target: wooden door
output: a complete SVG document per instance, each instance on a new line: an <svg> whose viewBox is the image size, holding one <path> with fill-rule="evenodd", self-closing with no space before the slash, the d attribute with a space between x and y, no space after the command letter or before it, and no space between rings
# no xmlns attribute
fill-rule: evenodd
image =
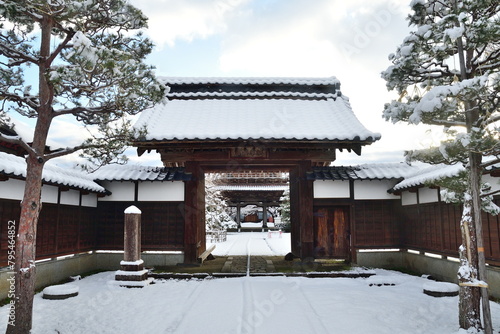
<svg viewBox="0 0 500 334"><path fill-rule="evenodd" d="M320 258L338 258L340 259L349 257L350 247L349 220L349 212L348 207L340 207L323 207L315 208L314 213L314 237L315 257Z"/></svg>

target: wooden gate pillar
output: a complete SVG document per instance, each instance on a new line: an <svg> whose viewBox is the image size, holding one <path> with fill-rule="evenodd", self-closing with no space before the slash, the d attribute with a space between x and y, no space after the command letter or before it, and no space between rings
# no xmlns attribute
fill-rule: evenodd
<svg viewBox="0 0 500 334"><path fill-rule="evenodd" d="M205 184L204 173L198 162L185 162L185 173L192 173L192 179L185 182L184 220L185 224L184 237L184 259L185 263L197 263L198 256L206 250L205 209Z"/></svg>
<svg viewBox="0 0 500 334"><path fill-rule="evenodd" d="M292 242L292 253L301 257L302 259L314 257L314 243L313 210L313 181L307 180L306 173L311 170L311 161L300 161L297 166L290 171L290 199Z"/></svg>

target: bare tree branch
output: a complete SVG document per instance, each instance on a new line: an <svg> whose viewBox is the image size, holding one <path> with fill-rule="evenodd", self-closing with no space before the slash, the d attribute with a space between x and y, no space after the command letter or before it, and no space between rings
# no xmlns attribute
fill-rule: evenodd
<svg viewBox="0 0 500 334"><path fill-rule="evenodd" d="M76 146L72 148L66 148L55 151L51 153L47 154L44 155L44 159L47 161L51 159L52 159L70 154L76 152L80 150L91 148L97 148L100 146L98 145L87 145L81 144L83 145Z"/></svg>
<svg viewBox="0 0 500 334"><path fill-rule="evenodd" d="M497 157L496 159L489 161L486 162L481 164L481 167L485 168L496 164L499 163L500 163L500 158Z"/></svg>
<svg viewBox="0 0 500 334"><path fill-rule="evenodd" d="M6 100L20 104L25 104L31 108L35 110L39 107L38 103L37 102L36 97L30 95L30 96L23 97L16 94L10 93L7 91L0 91L0 98Z"/></svg>
<svg viewBox="0 0 500 334"><path fill-rule="evenodd" d="M498 190L497 190L487 193L481 194L482 199L484 197L485 197L494 195L498 193L500 193L500 189Z"/></svg>
<svg viewBox="0 0 500 334"><path fill-rule="evenodd" d="M69 43L75 34L75 33L76 32L71 29L65 31L67 31L66 37L63 42L61 42L55 50L51 53L50 57L46 60L47 64L52 64L53 60L57 57L64 48L68 46Z"/></svg>
<svg viewBox="0 0 500 334"><path fill-rule="evenodd" d="M37 155L36 151L24 141L22 139L20 136L10 136L0 133L0 141L7 142L7 143L16 144L20 146L26 150L30 155Z"/></svg>

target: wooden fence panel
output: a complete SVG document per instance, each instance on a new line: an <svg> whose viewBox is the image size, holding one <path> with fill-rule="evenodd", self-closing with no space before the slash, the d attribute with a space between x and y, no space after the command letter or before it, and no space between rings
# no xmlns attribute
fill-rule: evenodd
<svg viewBox="0 0 500 334"><path fill-rule="evenodd" d="M137 205L142 212L141 222L142 250L179 250L183 249L184 243L184 220L180 206L181 202L141 202ZM131 202L99 202L99 225L97 229L98 241L98 245L99 249L108 250L123 250L124 218L124 210L129 206L135 204Z"/></svg>
<svg viewBox="0 0 500 334"><path fill-rule="evenodd" d="M360 248L397 247L401 244L400 233L400 222L399 201L395 200L364 200L364 201L354 201L354 223L355 243L354 247Z"/></svg>
<svg viewBox="0 0 500 334"><path fill-rule="evenodd" d="M95 227L97 224L96 218L97 208L83 207L43 203L37 227L36 256L37 260L63 255L83 252L95 249L96 243ZM0 200L0 267L7 265L8 243L8 221L15 220L17 229L20 215L20 205L19 201L7 200Z"/></svg>
<svg viewBox="0 0 500 334"><path fill-rule="evenodd" d="M184 220L181 202L168 202L164 203L152 202L143 202L141 205L141 210L143 213L141 223L142 233L142 248L145 250L160 250L183 249L184 245Z"/></svg>
<svg viewBox="0 0 500 334"><path fill-rule="evenodd" d="M44 203L41 210L38 223L37 230L37 259L51 257L57 255L57 245L59 237L58 224L59 219L58 214L58 207L56 204L52 204Z"/></svg>
<svg viewBox="0 0 500 334"><path fill-rule="evenodd" d="M403 243L405 247L417 250L431 252L456 257L458 256L458 249L461 243L461 233L460 229L461 209L460 205L441 203L428 203L403 207L404 225L404 232ZM499 217L483 213L483 235L485 247L485 252L487 263L494 265L500 265L500 221Z"/></svg>

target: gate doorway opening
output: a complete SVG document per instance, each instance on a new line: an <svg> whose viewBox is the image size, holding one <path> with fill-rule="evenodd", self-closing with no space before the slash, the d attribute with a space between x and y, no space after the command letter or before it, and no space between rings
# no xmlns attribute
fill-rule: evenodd
<svg viewBox="0 0 500 334"><path fill-rule="evenodd" d="M285 169L261 169L253 168L239 171L216 170L205 173L206 241L207 245L216 243L215 255L253 255L284 256L291 250L290 233L290 225L289 172ZM223 233L226 237L216 240L213 236Z"/></svg>

